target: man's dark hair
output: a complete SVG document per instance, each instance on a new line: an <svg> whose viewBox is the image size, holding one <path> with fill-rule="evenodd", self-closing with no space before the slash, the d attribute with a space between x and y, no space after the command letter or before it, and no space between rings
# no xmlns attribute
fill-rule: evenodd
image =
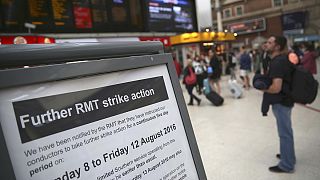
<svg viewBox="0 0 320 180"><path fill-rule="evenodd" d="M273 36L275 39L275 43L280 46L280 51L283 51L285 48L287 44L287 39L283 36Z"/></svg>

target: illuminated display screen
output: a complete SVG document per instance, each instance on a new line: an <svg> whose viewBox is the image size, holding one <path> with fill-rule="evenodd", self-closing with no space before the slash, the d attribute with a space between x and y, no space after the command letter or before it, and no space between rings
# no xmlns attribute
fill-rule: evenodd
<svg viewBox="0 0 320 180"><path fill-rule="evenodd" d="M227 25L231 32L234 32L238 34L245 34L264 31L266 30L266 25L264 17L259 19L254 19L237 23L235 23Z"/></svg>
<svg viewBox="0 0 320 180"><path fill-rule="evenodd" d="M147 3L148 19L147 21L149 26L149 30L152 31L178 32L195 31L196 29L194 14L194 6L192 2L187 0L148 0Z"/></svg>
<svg viewBox="0 0 320 180"><path fill-rule="evenodd" d="M51 0L52 9L54 22L55 27L57 30L60 29L62 30L66 28L72 28L74 24L72 10L72 5L71 1L65 0Z"/></svg>
<svg viewBox="0 0 320 180"><path fill-rule="evenodd" d="M75 27L79 29L92 28L91 10L89 6L89 1L87 0L85 1L77 0L73 2L73 9L75 21Z"/></svg>
<svg viewBox="0 0 320 180"><path fill-rule="evenodd" d="M0 16L1 24L3 23L3 26L6 27L15 28L19 27L19 7L21 3L21 1L15 0L7 0L5 1L1 1L1 5L0 3L2 10L1 8L2 12L3 12L1 18Z"/></svg>
<svg viewBox="0 0 320 180"><path fill-rule="evenodd" d="M101 28L105 27L108 22L108 18L106 6L106 1L100 0L91 0L92 19L93 20L94 28Z"/></svg>
<svg viewBox="0 0 320 180"><path fill-rule="evenodd" d="M23 24L28 23L34 24L35 28L31 29L32 33L75 32L73 33L90 32L94 33L101 32L188 32L197 31L197 25L195 11L195 2L192 0L146 0L142 1L138 0L71 0L28 0L24 1L12 0L4 0L0 2L1 7L0 10L2 15L0 18L1 22L0 27L0 32L28 32L28 29Z"/></svg>
<svg viewBox="0 0 320 180"><path fill-rule="evenodd" d="M29 16L28 22L34 24L38 30L41 30L50 28L50 22L52 22L52 17L49 8L50 1L42 0L28 0L28 4L29 10L28 12Z"/></svg>

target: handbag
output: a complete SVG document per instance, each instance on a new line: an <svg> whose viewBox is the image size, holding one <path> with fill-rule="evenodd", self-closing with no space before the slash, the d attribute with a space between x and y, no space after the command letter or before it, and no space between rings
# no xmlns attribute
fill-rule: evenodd
<svg viewBox="0 0 320 180"><path fill-rule="evenodd" d="M187 75L185 79L185 83L188 85L192 85L196 84L197 78L196 80L196 75L192 70L192 68L189 68L189 75Z"/></svg>

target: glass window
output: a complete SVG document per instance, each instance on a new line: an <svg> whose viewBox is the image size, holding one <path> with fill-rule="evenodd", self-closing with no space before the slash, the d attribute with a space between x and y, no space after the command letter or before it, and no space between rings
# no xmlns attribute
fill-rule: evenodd
<svg viewBox="0 0 320 180"><path fill-rule="evenodd" d="M236 15L238 16L243 15L243 6L236 6Z"/></svg>
<svg viewBox="0 0 320 180"><path fill-rule="evenodd" d="M231 10L229 7L228 9L224 9L223 12L223 16L224 18L228 18L232 16L231 14Z"/></svg>
<svg viewBox="0 0 320 180"><path fill-rule="evenodd" d="M273 0L273 6L276 7L284 5L283 4L283 0Z"/></svg>

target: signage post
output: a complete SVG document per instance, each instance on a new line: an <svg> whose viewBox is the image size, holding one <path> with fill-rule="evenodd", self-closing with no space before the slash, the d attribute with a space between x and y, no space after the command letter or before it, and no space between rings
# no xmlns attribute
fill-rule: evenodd
<svg viewBox="0 0 320 180"><path fill-rule="evenodd" d="M10 49L6 46L0 49L2 63L8 65L0 71L0 144L1 152L0 157L2 164L0 171L1 176L8 180L15 179L19 180L28 179L35 180L52 179L56 180L91 179L95 180L142 179L180 179L205 180L206 176L176 73L173 65L171 55L163 53L161 42L132 42L131 43L59 45L39 45L19 46L15 49ZM29 65L29 68L17 68L23 65Z"/></svg>

